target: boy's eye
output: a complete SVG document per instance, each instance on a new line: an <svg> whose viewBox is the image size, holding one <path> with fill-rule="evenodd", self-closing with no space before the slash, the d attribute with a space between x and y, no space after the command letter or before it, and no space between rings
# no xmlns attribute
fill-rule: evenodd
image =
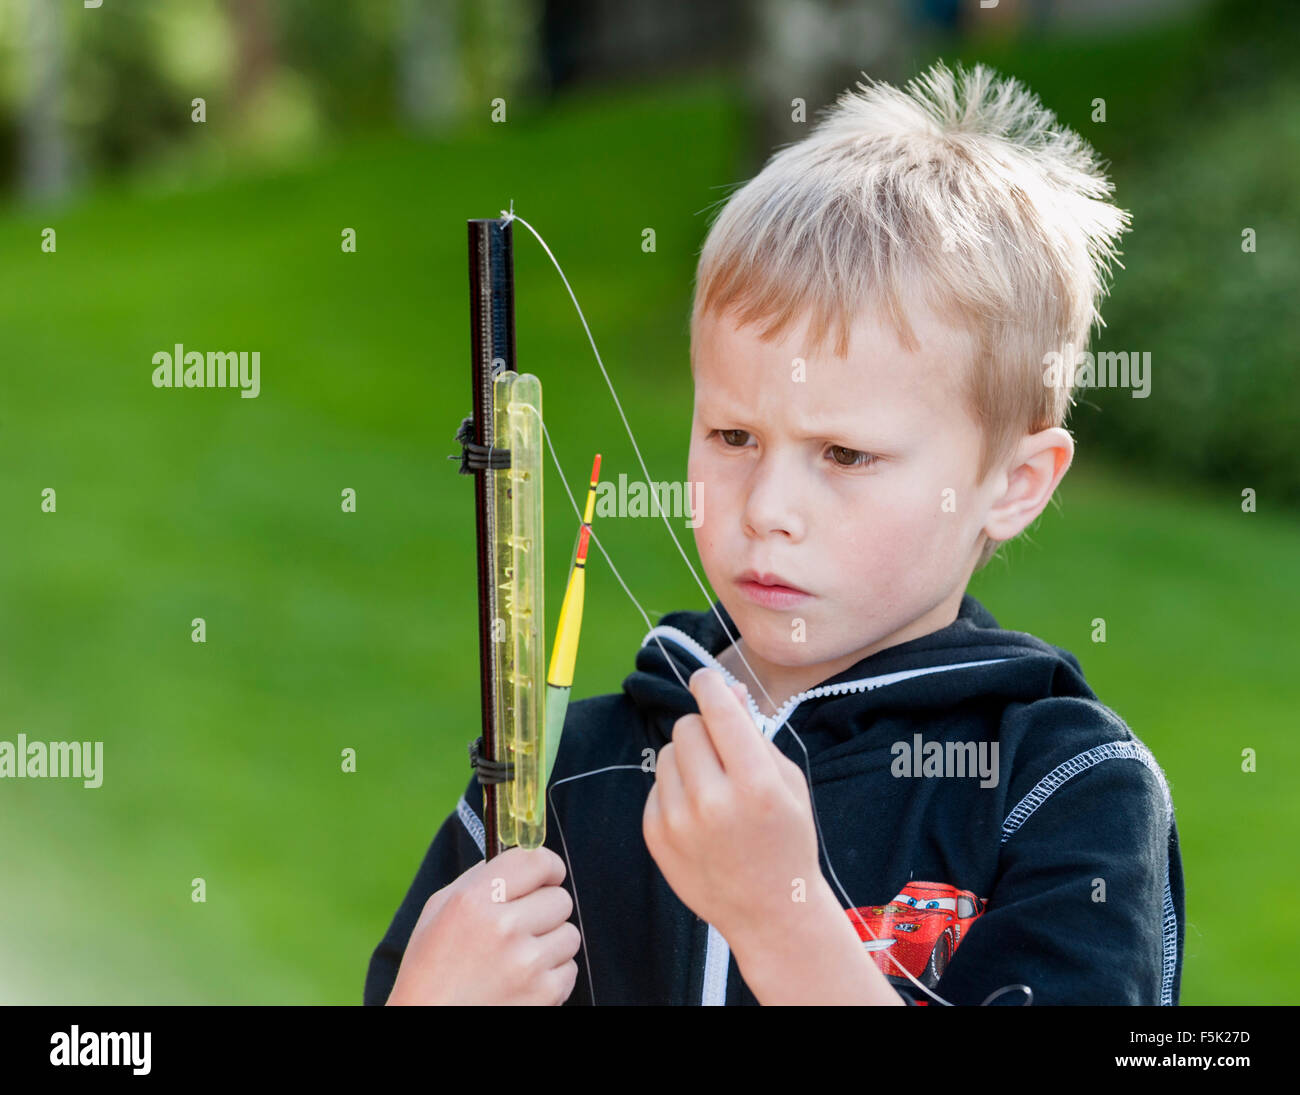
<svg viewBox="0 0 1300 1095"><path fill-rule="evenodd" d="M728 447L744 447L744 441L733 441L732 438L739 434L742 438L749 436L747 431L741 430L723 430L716 431Z"/></svg>
<svg viewBox="0 0 1300 1095"><path fill-rule="evenodd" d="M829 450L832 454L832 460L840 467L862 467L869 466L876 461L877 457L872 454L850 449L843 446L832 445ZM841 459L841 455L847 455L847 459Z"/></svg>
<svg viewBox="0 0 1300 1095"><path fill-rule="evenodd" d="M876 455L833 444L828 450L832 455L832 460L837 466L846 468L859 467L869 467L879 459ZM745 447L745 441L749 435L747 431L734 429L732 430L715 430L711 432L720 437L727 447Z"/></svg>

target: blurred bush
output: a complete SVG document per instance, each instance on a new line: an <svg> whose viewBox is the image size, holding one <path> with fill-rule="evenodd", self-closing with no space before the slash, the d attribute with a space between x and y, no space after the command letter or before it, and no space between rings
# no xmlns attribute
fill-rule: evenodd
<svg viewBox="0 0 1300 1095"><path fill-rule="evenodd" d="M539 89L541 0L359 0L323 4L310 0L134 0L93 8L52 0L0 0L0 189L42 200L61 195L84 180L141 169L185 182L206 179L229 163L259 164L296 158L313 144L404 125L423 130L451 129L471 115L486 117L492 99ZM192 102L203 98L206 118L196 125Z"/></svg>
<svg viewBox="0 0 1300 1095"><path fill-rule="evenodd" d="M1080 391L1070 425L1083 447L1145 475L1179 480L1194 476L1238 490L1255 487L1262 505L1300 506L1300 358L1295 345L1295 302L1300 293L1297 210L1300 191L1300 78L1294 74L1294 59L1300 51L1300 14L1291 0L1266 0L1245 6L1223 0L1182 21L1127 35L1040 38L967 46L957 50L964 63L982 60L1025 81L1059 116L1109 158L1116 202L1132 214L1132 230L1122 239L1123 258L1102 311L1106 326L1093 334L1092 350L1151 352L1151 398L1134 399L1130 390L1092 388ZM1106 99L1106 122L1092 121L1093 99ZM1243 250L1243 230L1254 229L1256 251Z"/></svg>

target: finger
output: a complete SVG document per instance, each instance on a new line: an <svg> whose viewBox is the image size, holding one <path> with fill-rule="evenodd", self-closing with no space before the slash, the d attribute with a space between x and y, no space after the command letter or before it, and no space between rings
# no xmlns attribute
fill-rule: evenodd
<svg viewBox="0 0 1300 1095"><path fill-rule="evenodd" d="M700 712L721 765L728 775L750 786L772 776L772 761L745 707L717 670L706 668L696 671L689 680L690 688L700 707Z"/></svg>
<svg viewBox="0 0 1300 1095"><path fill-rule="evenodd" d="M562 1005L571 993L576 979L577 969L572 953L564 954L570 947L577 949L572 937L578 933L575 927L572 932L561 932L541 946L541 940L533 940L518 972L524 977L523 994L518 999L519 1003L542 1005Z"/></svg>
<svg viewBox="0 0 1300 1095"><path fill-rule="evenodd" d="M546 996L546 1003L555 1006L563 1005L571 996L575 986L578 974L578 968L576 962L570 961L548 972L545 976L544 981Z"/></svg>
<svg viewBox="0 0 1300 1095"><path fill-rule="evenodd" d="M480 873L474 884L491 890L494 897L499 891L498 878L504 888L505 900L511 901L524 896L543 886L559 886L566 874L564 860L548 848L528 849L513 846L491 860L476 865Z"/></svg>
<svg viewBox="0 0 1300 1095"><path fill-rule="evenodd" d="M678 719L674 726L672 740L676 753L675 760L687 802L694 805L725 793L725 774L702 718L697 715L689 715Z"/></svg>
<svg viewBox="0 0 1300 1095"><path fill-rule="evenodd" d="M574 959L581 945L581 936L576 926L567 921L552 932L534 941L533 968L538 971L531 979L530 996L534 996L537 1003L552 1005L563 1004L571 994L577 977L577 965Z"/></svg>
<svg viewBox="0 0 1300 1095"><path fill-rule="evenodd" d="M578 927L569 920L565 921L537 939L543 968L550 970L562 966L574 958L581 946L581 935Z"/></svg>
<svg viewBox="0 0 1300 1095"><path fill-rule="evenodd" d="M736 682L729 685L729 687L737 697L743 710L748 714L748 690L743 684Z"/></svg>
<svg viewBox="0 0 1300 1095"><path fill-rule="evenodd" d="M674 742L670 742L659 750L655 772L655 788L658 800L657 805L661 816L665 819L675 819L680 817L686 801L685 792L677 765Z"/></svg>
<svg viewBox="0 0 1300 1095"><path fill-rule="evenodd" d="M559 886L547 886L538 889L509 903L509 912L519 930L530 935L541 936L553 931L557 926L567 921L573 910L573 899L567 890Z"/></svg>

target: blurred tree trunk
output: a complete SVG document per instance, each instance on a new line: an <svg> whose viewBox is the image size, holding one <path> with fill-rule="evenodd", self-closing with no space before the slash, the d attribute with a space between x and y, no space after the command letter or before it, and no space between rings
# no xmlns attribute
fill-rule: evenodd
<svg viewBox="0 0 1300 1095"><path fill-rule="evenodd" d="M458 119L461 103L461 75L459 63L459 5L451 0L402 0L397 31L398 98L401 117L419 130L431 130L447 126Z"/></svg>
<svg viewBox="0 0 1300 1095"><path fill-rule="evenodd" d="M918 45L916 12L906 0L761 0L755 7L747 79L753 122L755 169L780 145L802 139L816 122L815 112L832 104L841 92L851 89L864 70L872 77L893 82L902 76Z"/></svg>
<svg viewBox="0 0 1300 1095"><path fill-rule="evenodd" d="M233 93L236 108L241 109L254 97L261 84L273 72L276 62L276 50L265 0L226 0L232 24L237 57Z"/></svg>
<svg viewBox="0 0 1300 1095"><path fill-rule="evenodd" d="M21 128L21 175L23 192L29 198L54 198L66 191L69 181L67 144L62 126L61 109L63 77L62 7L48 0L30 0L27 15L27 85L23 98Z"/></svg>

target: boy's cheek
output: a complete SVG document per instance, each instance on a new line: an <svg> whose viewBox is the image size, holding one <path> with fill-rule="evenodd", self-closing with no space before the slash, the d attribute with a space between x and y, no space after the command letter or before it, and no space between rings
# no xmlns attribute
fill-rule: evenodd
<svg viewBox="0 0 1300 1095"><path fill-rule="evenodd" d="M699 524L692 529L698 553L706 575L715 590L727 583L736 564L737 547L731 543L721 534L722 524L716 507L711 508L706 502Z"/></svg>
<svg viewBox="0 0 1300 1095"><path fill-rule="evenodd" d="M834 552L839 572L846 585L871 590L870 597L874 601L883 591L915 586L916 580L936 569L944 556L943 541L952 533L935 514L917 510L899 511L883 506L876 509L846 535L842 525L839 530L841 538Z"/></svg>

